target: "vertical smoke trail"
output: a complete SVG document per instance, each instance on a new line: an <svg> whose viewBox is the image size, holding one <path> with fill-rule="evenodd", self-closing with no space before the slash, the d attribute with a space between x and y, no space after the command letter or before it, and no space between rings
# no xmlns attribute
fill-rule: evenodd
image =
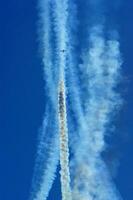
<svg viewBox="0 0 133 200"><path fill-rule="evenodd" d="M65 76L66 61L67 53L67 47L68 39L67 26L68 8L68 4L67 0L53 0L52 7L54 23L55 38L56 42L56 65L58 66L59 70L59 80L64 78Z"/></svg>
<svg viewBox="0 0 133 200"><path fill-rule="evenodd" d="M39 27L40 46L41 49L43 65L44 79L46 82L45 87L47 91L47 94L49 99L52 104L55 104L56 98L55 92L55 88L54 71L53 53L52 38L53 37L52 32L51 13L51 0L39 0L39 9L40 13L39 18L40 16Z"/></svg>
<svg viewBox="0 0 133 200"><path fill-rule="evenodd" d="M47 199L48 195L53 183L55 176L57 166L59 159L59 149L58 118L58 111L57 107L58 101L58 93L57 84L54 78L54 64L52 60L53 53L52 42L52 28L50 12L50 0L40 0L39 3L40 19L39 24L40 22L40 28L39 32L40 36L40 45L42 50L44 79L45 81L45 88L47 92L47 96L46 109L44 118L39 138L39 142L36 161L35 170L33 177L32 190L30 199L33 200L43 200Z"/></svg>
<svg viewBox="0 0 133 200"><path fill-rule="evenodd" d="M59 84L59 115L60 133L60 156L61 174L61 182L62 196L62 200L69 200L73 199L71 197L70 180L69 163L69 156L68 139L67 121L66 109L66 105L65 88L64 82L62 79Z"/></svg>
<svg viewBox="0 0 133 200"><path fill-rule="evenodd" d="M65 200L71 200L70 177L69 170L69 159L68 138L67 122L66 115L66 104L65 83L66 71L64 70L67 70L66 65L67 50L68 36L67 28L68 8L68 4L67 0L55 0L53 6L54 27L56 38L56 45L57 57L56 55L57 63L56 63L59 67L59 116L60 136L60 155L61 175L61 179L62 199Z"/></svg>
<svg viewBox="0 0 133 200"><path fill-rule="evenodd" d="M67 28L68 34L69 44L68 42L67 49L68 54L67 57L67 68L66 72L67 86L68 95L69 103L69 112L68 119L69 125L70 139L69 143L71 146L71 153L75 152L75 147L78 142L79 144L79 135L82 135L83 130L85 130L86 126L84 114L82 105L82 101L84 101L84 98L80 96L81 91L84 91L84 87L82 90L82 83L78 80L80 76L77 69L78 68L79 56L80 53L78 47L77 43L77 39L80 40L77 37L78 29L77 8L76 2L72 1L69 1L69 11L70 15L68 17L69 23Z"/></svg>
<svg viewBox="0 0 133 200"><path fill-rule="evenodd" d="M53 182L55 171L58 161L58 148L57 143L58 136L56 123L58 122L56 113L57 111L58 99L56 93L58 87L58 83L55 80L61 79L63 81L59 83L59 97L63 100L59 102L60 136L60 152L61 174L62 194L63 200L71 199L70 183L70 179L68 161L69 158L67 129L66 118L65 91L65 87L64 84L65 80L66 54L67 33L66 29L67 17L67 0L57 0L53 1L49 0L43 1L40 2L41 20L41 26L42 24L41 33L42 37L41 39L42 43L43 57L44 71L44 75L46 78L46 86L48 93L48 102L47 117L44 121L43 128L43 132L40 138L40 143L38 153L37 161L33 183L33 191L31 197L32 200L44 200L47 198L48 194ZM52 63L53 53L52 44L51 40L53 27L54 27L55 37L55 43L56 53L53 54L55 59ZM43 163L43 166L38 174L38 169ZM53 19L50 14L52 10L53 8ZM52 130L55 135L48 135L48 133L52 133ZM54 110L51 115L51 109ZM40 180L38 177L40 172ZM58 72L60 73L55 73L55 71ZM54 75L56 75L55 79Z"/></svg>
<svg viewBox="0 0 133 200"><path fill-rule="evenodd" d="M106 40L104 36L103 26L100 22L99 16L102 15L97 12L95 18L95 13L88 32L89 37L86 46L89 46L83 52L82 58L83 62L78 65L77 57L80 56L78 50L73 49L72 41L74 36L68 23L72 22L71 26L75 26L76 17L68 22L70 11L71 0L42 0L40 4L41 9L42 29L41 31L42 35L43 59L44 69L44 77L46 81L47 97L48 102L47 107L46 116L44 120L38 153L35 177L35 185L33 189L33 194L31 200L46 200L54 179L55 172L59 157L59 146L58 141L60 136L60 154L61 178L62 196L63 200L117 200L121 199L114 186L110 177L106 164L101 155L105 148L105 139L106 129L109 125L112 114L120 103L120 98L116 91L117 79L119 79L121 61L120 61L119 42L114 39ZM69 120L70 124L67 124L66 107L66 95L65 87L68 86L68 98L70 102L70 108L74 113L74 117L70 116ZM88 0L93 8L93 12L101 9L101 4L102 0ZM70 181L69 164L69 154L68 143L71 144L72 153L70 166L71 172L72 198L71 195ZM68 133L67 126L70 131L72 124L71 119L73 119L75 129L70 135L70 140L74 142L68 142ZM40 178L36 178L38 175L38 168ZM78 72L80 68L81 74ZM98 18L98 23L95 22ZM73 56L77 53L76 57ZM58 127L59 120L59 129Z"/></svg>

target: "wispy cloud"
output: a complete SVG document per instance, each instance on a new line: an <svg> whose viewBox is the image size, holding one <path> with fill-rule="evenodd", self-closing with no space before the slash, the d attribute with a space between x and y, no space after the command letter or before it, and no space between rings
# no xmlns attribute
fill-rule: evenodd
<svg viewBox="0 0 133 200"><path fill-rule="evenodd" d="M75 148L75 154L72 162L73 190L73 199L90 199L103 200L120 199L120 197L116 191L115 187L112 182L107 169L106 165L103 160L101 156L102 151L104 150L106 146L104 137L106 133L106 127L109 125L112 112L114 112L121 103L120 98L116 91L117 82L119 81L121 61L120 62L119 41L111 40L106 41L103 36L101 26L94 26L89 34L89 45L88 52L85 52L83 57L84 63L81 67L83 71L84 81L80 84L85 84L86 90L85 89L86 95L84 99L83 99L85 106L84 123L85 130L80 127L77 128L77 133L79 130L79 142Z"/></svg>

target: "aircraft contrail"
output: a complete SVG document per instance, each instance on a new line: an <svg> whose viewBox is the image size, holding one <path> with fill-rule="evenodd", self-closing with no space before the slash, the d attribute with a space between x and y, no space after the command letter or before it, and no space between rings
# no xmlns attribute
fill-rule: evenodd
<svg viewBox="0 0 133 200"><path fill-rule="evenodd" d="M61 180L62 198L64 200L70 200L72 199L71 195L70 180L69 163L69 155L68 138L67 122L66 105L66 100L65 89L64 80L61 80L59 84L59 95L58 99L59 103L59 120L60 138L60 160L61 170L60 172L61 176Z"/></svg>
<svg viewBox="0 0 133 200"><path fill-rule="evenodd" d="M113 115L121 104L121 99L116 89L121 73L121 59L119 41L111 36L105 37L105 30L103 21L100 17L104 18L101 5L105 2L101 0L89 0L84 9L88 10L87 6L91 6L91 10L90 23L86 23L85 32L82 37L87 36L84 38L85 44L81 45L81 41L78 34L80 21L78 14L81 11L74 5L80 2L68 0L41 0L40 7L40 12L42 29L40 30L42 46L42 51L44 70L45 87L47 91L47 107L41 134L38 150L37 166L35 172L35 177L41 178L35 178L33 190L33 194L31 200L46 200L53 183L58 162L60 159L61 191L63 200L120 200L121 198L113 183L105 160L103 159L102 154L106 147L105 136L110 124ZM79 40L77 45L74 41L76 36ZM79 52L78 45L81 47ZM85 21L82 18L81 22ZM81 58L82 62L79 61ZM38 173L38 168L40 169Z"/></svg>
<svg viewBox="0 0 133 200"><path fill-rule="evenodd" d="M61 178L61 183L62 199L65 200L71 200L70 176L69 167L69 157L68 136L67 120L66 107L66 89L65 91L66 86L65 84L66 82L65 77L66 79L67 63L66 65L67 50L68 34L67 30L68 6L68 1L66 0L54 0L52 6L53 10L54 26L56 41L56 55L57 53L56 62L57 66L58 64L59 70L59 83L58 94L59 120L60 140L60 160L61 172L60 170Z"/></svg>
<svg viewBox="0 0 133 200"><path fill-rule="evenodd" d="M52 36L52 32L51 15L50 16L51 8L51 0L39 0L39 26L39 30L40 46L42 57L43 71L45 83L45 94L47 98L46 105L45 114L44 114L42 126L40 130L38 141L38 148L36 157L36 161L33 178L31 190L31 194L30 199L33 200L43 200L47 199L48 195L53 183L58 163L59 163L59 140L58 117L58 89L56 81L57 78L54 75L55 72L53 58L53 47L51 43Z"/></svg>

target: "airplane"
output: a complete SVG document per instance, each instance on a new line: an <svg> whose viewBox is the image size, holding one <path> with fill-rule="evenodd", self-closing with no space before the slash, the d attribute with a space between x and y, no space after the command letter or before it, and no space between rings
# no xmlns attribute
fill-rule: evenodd
<svg viewBox="0 0 133 200"><path fill-rule="evenodd" d="M67 50L62 49L64 50L61 50L62 54L63 53Z"/></svg>

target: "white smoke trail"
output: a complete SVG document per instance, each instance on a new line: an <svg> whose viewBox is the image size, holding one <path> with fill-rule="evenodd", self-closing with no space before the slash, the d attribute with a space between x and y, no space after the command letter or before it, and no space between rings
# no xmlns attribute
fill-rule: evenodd
<svg viewBox="0 0 133 200"><path fill-rule="evenodd" d="M77 42L77 37L76 35L78 31L77 9L76 5L74 1L69 1L69 6L68 8L70 15L68 15L68 22L69 22L67 26L68 37L67 54L67 64L66 77L68 96L69 101L68 108L69 114L68 114L69 134L69 143L71 146L71 153L75 152L75 147L76 145L79 141L79 137L77 137L81 134L82 136L82 132L84 129L85 130L86 125L85 121L84 114L82 106L82 100L80 94L82 85L78 82L78 79L79 77L77 68L78 64L78 58L77 54L79 54L79 52L77 52L77 47L75 46ZM75 128L76 130L78 126L78 130L77 129L75 133ZM83 130L81 132L79 129Z"/></svg>
<svg viewBox="0 0 133 200"><path fill-rule="evenodd" d="M66 62L67 52L68 34L67 30L68 10L68 4L67 0L54 0L53 7L54 28L56 37L56 55L57 53L56 60L56 65L58 65L59 69L59 114L60 134L60 152L61 178L62 198L64 200L71 200L70 178L69 169L69 156L68 137L66 113L66 91L65 93L66 81L65 81L67 66Z"/></svg>
<svg viewBox="0 0 133 200"><path fill-rule="evenodd" d="M46 112L47 112L47 114L44 119L44 121L42 127L38 149L36 163L35 168L35 172L33 178L32 192L31 195L30 199L33 200L38 200L47 199L47 197L51 188L52 185L55 178L55 173L59 158L59 141L58 143L59 138L57 126L55 124L55 120L59 120L57 119L56 119L55 115L51 114L51 110L53 112L49 107ZM54 133L55 135L52 134Z"/></svg>
<svg viewBox="0 0 133 200"><path fill-rule="evenodd" d="M67 0L53 0L52 5L53 12L54 26L56 45L56 65L58 65L59 69L59 80L64 79L65 75L66 60L67 48L68 37L67 30L67 23L68 9Z"/></svg>
<svg viewBox="0 0 133 200"><path fill-rule="evenodd" d="M45 87L47 91L48 98L52 101L52 104L55 104L56 98L55 91L56 85L55 87L54 76L54 64L52 58L53 60L53 52L54 52L52 44L52 32L51 13L51 0L39 0L39 6L40 16L39 14L40 20L39 34L40 40L40 46L42 51L43 69L44 75L44 79L46 82Z"/></svg>
<svg viewBox="0 0 133 200"><path fill-rule="evenodd" d="M89 41L88 50L83 50L83 64L80 64L81 74L78 72L77 67L73 58L74 54L71 33L68 21L68 14L70 14L68 3L71 4L71 1L67 0L42 0L40 6L41 7L42 29L43 60L44 66L44 77L46 80L46 86L48 93L48 105L46 115L43 126L42 135L40 139L40 144L38 152L38 158L37 169L42 166L40 178L37 184L35 180L35 188L31 200L46 200L49 192L52 185L59 156L59 147L58 143L59 137L58 130L58 92L62 92L62 97L64 101L59 102L60 137L60 153L62 194L63 200L70 200L71 196L69 166L69 156L66 113L66 106L67 104L74 113L76 125L76 129L71 135L70 141L72 151L71 162L72 196L72 200L117 200L121 199L113 184L105 163L102 158L101 154L105 148L105 139L106 129L110 121L112 114L120 104L120 99L115 89L120 73L120 59L119 44L117 40L106 40L104 37L102 26L95 24L89 31ZM68 86L69 97L71 104L69 106L65 100L65 87L63 91L61 81L66 88ZM70 115L70 124L68 124L68 129L71 130L72 123L71 121L72 117ZM81 83L79 85L76 75L80 76ZM99 6L101 1L102 0L98 0L94 3ZM51 39L54 34L54 49ZM75 26L75 20L72 19L71 23ZM92 1L89 2L93 5ZM84 91L79 91L84 89Z"/></svg>
<svg viewBox="0 0 133 200"><path fill-rule="evenodd" d="M85 85L88 81L87 88L88 86L88 96L86 92L85 106L86 104L85 120L85 124L87 121L87 126L88 126L86 130L78 129L82 132L79 139L80 141L75 148L75 154L74 158L72 162L73 182L73 200L78 200L83 199L88 200L113 200L111 199L117 200L121 198L113 185L108 173L107 168L101 157L101 153L105 147L105 143L104 139L106 128L109 122L111 114L120 103L119 97L115 91L115 88L117 84L117 79L119 78L121 61L120 63L119 44L116 40L111 40L106 42L103 38L101 27L97 26L92 28L90 35L90 48L88 54L84 58L85 65L81 66L85 74L86 78L84 81Z"/></svg>
<svg viewBox="0 0 133 200"><path fill-rule="evenodd" d="M44 167L43 171L41 171L41 177L38 181L38 186L36 179L33 184L34 186L31 199L38 200L46 199L48 195L50 189L53 182L55 171L58 161L58 144L57 139L60 136L56 133L58 132L52 128L53 126L49 120L55 118L55 122L53 124L58 122L56 118L56 109L58 104L58 99L56 95L56 92L58 88L58 83L53 80L63 79L63 83L65 83L65 75L66 57L67 33L66 29L67 13L67 0L60 1L56 1L47 0L40 2L41 18L41 26L42 24L41 32L42 38L41 38L43 53L44 75L46 78L46 86L48 93L48 108L47 112L50 112L50 106L52 106L54 114L48 114L47 118L44 121L43 128L43 132L40 139L40 143L39 147L37 160L39 160L36 165L36 168L40 168L39 164L43 165L41 162L45 160L46 161ZM67 145L67 129L66 120L64 117L64 123L63 123L65 131L65 138L62 138L61 141L65 140L61 147L60 152L61 158L60 163L61 161L61 169L62 191L62 196L64 200L71 199L70 186L70 181L69 168L67 163L68 159L68 153L69 153ZM56 39L55 44L56 52L54 56L56 61L52 62L52 58L53 54L51 39L52 26L52 16L54 21L55 39ZM47 139L48 135L47 131L55 131L54 135L50 136L51 139ZM53 16L49 15L53 7ZM53 76L59 74L57 79ZM55 68L58 69L55 75ZM64 144L65 149L62 148ZM34 177L37 176L36 172ZM64 92L62 96L65 96ZM64 109L64 115L66 113ZM63 108L65 109L65 104ZM49 127L46 129L47 125ZM36 169L36 170L38 174L38 170ZM65 156L64 158L61 156Z"/></svg>
<svg viewBox="0 0 133 200"><path fill-rule="evenodd" d="M46 200L50 190L55 177L56 170L59 158L59 150L58 117L58 110L56 104L57 106L58 100L58 92L57 85L54 78L54 65L52 61L52 56L53 52L52 48L51 39L52 35L51 34L52 31L50 15L50 0L44 0L46 1L41 0L39 5L40 17L40 25L41 43L42 52L43 60L43 67L45 83L45 88L47 92L47 106L46 113L44 117L42 128L40 132L38 150L37 155L34 175L33 177L32 190L30 199L33 200Z"/></svg>
<svg viewBox="0 0 133 200"><path fill-rule="evenodd" d="M73 199L71 197L70 180L69 163L69 156L68 139L67 121L66 107L66 103L65 88L64 82L62 79L59 84L59 112L60 136L60 157L61 173L60 171L61 177L61 181L62 195L62 199L65 200L69 200Z"/></svg>

